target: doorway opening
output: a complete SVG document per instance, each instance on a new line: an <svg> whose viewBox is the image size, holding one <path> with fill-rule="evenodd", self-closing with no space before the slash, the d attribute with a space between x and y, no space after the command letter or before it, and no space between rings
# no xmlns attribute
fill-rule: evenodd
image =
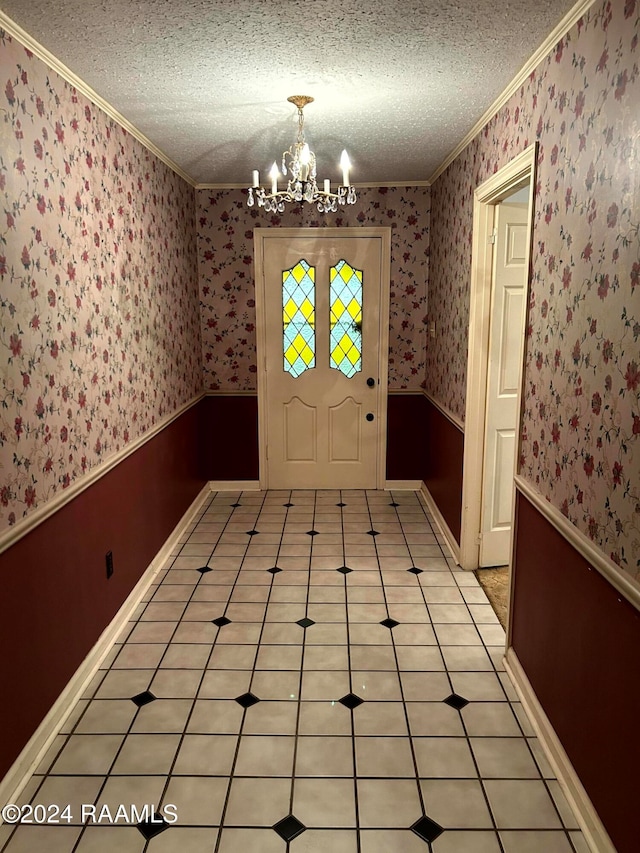
<svg viewBox="0 0 640 853"><path fill-rule="evenodd" d="M517 470L520 447L520 431L526 319L529 296L530 260L537 143L528 148L475 190L470 298L469 345L463 474L460 561L462 568L472 570L484 566L508 565L511 561L514 514L514 476Z"/></svg>

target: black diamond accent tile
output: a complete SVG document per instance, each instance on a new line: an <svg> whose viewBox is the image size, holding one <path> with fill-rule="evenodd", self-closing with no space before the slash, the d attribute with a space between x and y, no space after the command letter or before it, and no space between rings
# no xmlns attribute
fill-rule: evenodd
<svg viewBox="0 0 640 853"><path fill-rule="evenodd" d="M154 813L152 818L137 824L137 828L147 841L158 835L169 827L169 823L160 815Z"/></svg>
<svg viewBox="0 0 640 853"><path fill-rule="evenodd" d="M222 616L210 621L214 624L220 627L224 626L231 623L232 620L231 620L225 616Z"/></svg>
<svg viewBox="0 0 640 853"><path fill-rule="evenodd" d="M291 814L277 823L272 827L277 834L286 842L290 842L304 832L306 828L295 816Z"/></svg>
<svg viewBox="0 0 640 853"><path fill-rule="evenodd" d="M335 570L345 575L354 571L346 566L343 566L338 568Z"/></svg>
<svg viewBox="0 0 640 853"><path fill-rule="evenodd" d="M261 701L261 700L252 693L248 692L248 693L243 694L235 699L236 702L246 709L256 704Z"/></svg>
<svg viewBox="0 0 640 853"><path fill-rule="evenodd" d="M294 504L290 502L283 504L283 506L289 508L294 506Z"/></svg>
<svg viewBox="0 0 640 853"><path fill-rule="evenodd" d="M316 534L317 536L319 532L315 530L309 530L311 531L307 531L307 535L314 537Z"/></svg>
<svg viewBox="0 0 640 853"><path fill-rule="evenodd" d="M214 570L207 566L202 566L197 569L198 572L202 574L208 573Z"/></svg>
<svg viewBox="0 0 640 853"><path fill-rule="evenodd" d="M236 508L242 506L240 503L235 503L231 504L231 506Z"/></svg>
<svg viewBox="0 0 640 853"><path fill-rule="evenodd" d="M414 567L409 568L407 571L416 575L423 573L423 570L420 569L414 566Z"/></svg>
<svg viewBox="0 0 640 853"><path fill-rule="evenodd" d="M352 693L350 693L338 700L338 701L346 707L352 710L360 705L365 701L358 696Z"/></svg>
<svg viewBox="0 0 640 853"><path fill-rule="evenodd" d="M469 700L467 700L463 697L457 694L453 693L443 701L451 707L460 710L469 704Z"/></svg>
<svg viewBox="0 0 640 853"><path fill-rule="evenodd" d="M346 503L340 502L336 504L336 506L341 507L343 507L347 505Z"/></svg>
<svg viewBox="0 0 640 853"><path fill-rule="evenodd" d="M395 627L400 624L399 622L393 619L389 618L386 619L381 621L380 624L390 629L394 628Z"/></svg>
<svg viewBox="0 0 640 853"><path fill-rule="evenodd" d="M131 699L138 707L142 707L156 700L158 698L149 691L144 691L131 698Z"/></svg>
<svg viewBox="0 0 640 853"><path fill-rule="evenodd" d="M399 505L399 504L395 502L391 502L389 505L389 506L394 507L398 507Z"/></svg>
<svg viewBox="0 0 640 853"><path fill-rule="evenodd" d="M297 624L304 628L310 627L312 625L316 624L315 621L305 617L299 620L297 620Z"/></svg>
<svg viewBox="0 0 640 853"><path fill-rule="evenodd" d="M267 570L268 572L274 575L283 571L280 567L275 566L268 569Z"/></svg>
<svg viewBox="0 0 640 853"><path fill-rule="evenodd" d="M440 836L445 830L438 824L426 816L423 816L409 828L426 842L432 842Z"/></svg>
<svg viewBox="0 0 640 853"><path fill-rule="evenodd" d="M246 532L247 534L248 535L252 537L259 534L259 531L255 529L253 529L251 530Z"/></svg>
<svg viewBox="0 0 640 853"><path fill-rule="evenodd" d="M376 529L372 529L368 531L367 530L367 534L373 537L379 535L379 531L374 530Z"/></svg>

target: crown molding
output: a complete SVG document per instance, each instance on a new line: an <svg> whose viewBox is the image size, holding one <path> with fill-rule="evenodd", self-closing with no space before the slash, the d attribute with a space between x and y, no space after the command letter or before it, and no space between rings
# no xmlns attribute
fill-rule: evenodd
<svg viewBox="0 0 640 853"><path fill-rule="evenodd" d="M431 181L408 181L392 183L353 183L352 186L358 189L377 188L396 188L427 187L431 187ZM202 189L207 190L246 190L249 184L227 183L196 183L194 187L198 190Z"/></svg>
<svg viewBox="0 0 640 853"><path fill-rule="evenodd" d="M506 103L555 46L568 32L593 4L596 0L579 0L562 19L509 84L436 170L429 180L432 185L438 178L479 133L490 120Z"/></svg>
<svg viewBox="0 0 640 853"><path fill-rule="evenodd" d="M0 9L0 29L4 30L14 39L20 43L101 110L116 122L128 133L135 138L148 150L191 186L195 187L195 181L163 152L147 137L90 86L73 72L63 63L3 12Z"/></svg>

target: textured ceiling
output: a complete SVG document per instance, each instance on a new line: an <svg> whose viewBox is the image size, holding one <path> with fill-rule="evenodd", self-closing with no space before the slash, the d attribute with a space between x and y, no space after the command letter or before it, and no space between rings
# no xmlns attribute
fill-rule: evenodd
<svg viewBox="0 0 640 853"><path fill-rule="evenodd" d="M573 6L571 0L376 0L162 0L0 0L3 11L101 95L198 183L249 183L254 167L264 174L295 138L295 108L285 100L291 94L310 94L317 100L305 109L307 138L318 159L318 178L339 179L338 161L342 147L347 147L353 163L353 183L408 183L427 180Z"/></svg>

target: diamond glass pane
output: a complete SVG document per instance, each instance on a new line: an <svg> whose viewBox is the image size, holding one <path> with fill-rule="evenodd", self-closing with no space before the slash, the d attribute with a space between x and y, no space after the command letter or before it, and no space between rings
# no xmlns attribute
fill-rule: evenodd
<svg viewBox="0 0 640 853"><path fill-rule="evenodd" d="M363 272L352 267L344 260L340 260L330 271L330 366L341 371L349 379L362 370L362 300Z"/></svg>
<svg viewBox="0 0 640 853"><path fill-rule="evenodd" d="M302 258L293 268L282 272L283 340L284 371L297 378L306 370L315 366L315 267L311 266Z"/></svg>

